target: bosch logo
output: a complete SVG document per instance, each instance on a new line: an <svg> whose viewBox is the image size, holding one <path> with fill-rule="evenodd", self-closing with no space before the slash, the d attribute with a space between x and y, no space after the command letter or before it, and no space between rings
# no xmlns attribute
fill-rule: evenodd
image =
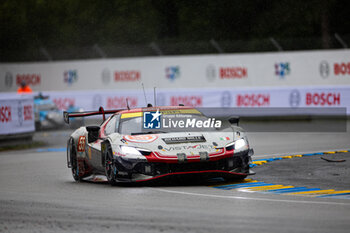
<svg viewBox="0 0 350 233"><path fill-rule="evenodd" d="M10 106L0 106L0 122L5 123L10 122L12 121L11 108Z"/></svg>
<svg viewBox="0 0 350 233"><path fill-rule="evenodd" d="M335 63L334 66L334 74L337 75L345 75L350 74L350 62L346 63L342 62L344 63Z"/></svg>
<svg viewBox="0 0 350 233"><path fill-rule="evenodd" d="M10 72L6 72L5 77L5 86L9 88L11 88L13 84L13 77L11 73Z"/></svg>
<svg viewBox="0 0 350 233"><path fill-rule="evenodd" d="M216 67L213 65L208 65L206 69L206 76L208 81L211 82L215 80L216 76Z"/></svg>
<svg viewBox="0 0 350 233"><path fill-rule="evenodd" d="M33 107L30 105L27 105L23 106L23 115L24 121L31 120L33 120Z"/></svg>
<svg viewBox="0 0 350 233"><path fill-rule="evenodd" d="M244 67L223 67L219 69L220 77L222 79L236 79L247 78L248 76L248 69Z"/></svg>
<svg viewBox="0 0 350 233"><path fill-rule="evenodd" d="M129 70L131 71L116 71L114 74L114 81L117 82L128 82L139 81L141 78L141 72L139 71L133 70Z"/></svg>
<svg viewBox="0 0 350 233"><path fill-rule="evenodd" d="M77 70L68 70L64 72L64 82L68 84L68 85L72 85L73 83L77 82L78 78Z"/></svg>
<svg viewBox="0 0 350 233"><path fill-rule="evenodd" d="M54 99L53 100L53 101L57 107L57 108L62 110L66 110L71 106L75 106L75 99L73 98L56 98Z"/></svg>
<svg viewBox="0 0 350 233"><path fill-rule="evenodd" d="M176 106L180 104L182 104L186 106L200 107L203 105L202 96L172 96L170 99L170 105L172 106Z"/></svg>
<svg viewBox="0 0 350 233"><path fill-rule="evenodd" d="M324 61L323 60L320 64L319 69L320 74L322 78L327 78L329 76L330 70L328 62Z"/></svg>
<svg viewBox="0 0 350 233"><path fill-rule="evenodd" d="M24 81L25 81L27 85L33 85L31 86L40 85L41 81L41 78L40 74L17 74L16 77L16 82L17 86L21 86L19 85Z"/></svg>
<svg viewBox="0 0 350 233"><path fill-rule="evenodd" d="M127 107L126 102L126 98L128 99L129 106L132 107L136 107L138 103L138 99L136 97L108 97L107 100L107 108L111 109L116 108L123 108Z"/></svg>
<svg viewBox="0 0 350 233"><path fill-rule="evenodd" d="M292 90L292 91L289 96L289 102L291 107L298 107L300 105L301 99L300 92L297 90Z"/></svg>
<svg viewBox="0 0 350 233"><path fill-rule="evenodd" d="M231 107L232 101L232 96L230 92L228 91L226 91L222 93L221 98L221 107Z"/></svg>
<svg viewBox="0 0 350 233"><path fill-rule="evenodd" d="M269 106L270 104L270 95L268 94L251 94L239 95L239 93L236 97L236 103L237 107L256 107Z"/></svg>
<svg viewBox="0 0 350 233"><path fill-rule="evenodd" d="M308 92L310 93L306 93L306 105L309 106L339 106L340 104L341 97L340 93L312 93Z"/></svg>

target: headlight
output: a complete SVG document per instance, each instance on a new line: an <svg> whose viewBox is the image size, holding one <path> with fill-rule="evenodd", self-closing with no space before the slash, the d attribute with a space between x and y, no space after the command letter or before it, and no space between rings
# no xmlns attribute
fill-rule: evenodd
<svg viewBox="0 0 350 233"><path fill-rule="evenodd" d="M235 150L239 150L243 148L243 147L247 145L246 141L242 138L243 139L240 139L236 140L234 144Z"/></svg>
<svg viewBox="0 0 350 233"><path fill-rule="evenodd" d="M124 154L139 155L143 155L140 152L140 151L133 147L125 146L120 146L121 150L122 153Z"/></svg>
<svg viewBox="0 0 350 233"><path fill-rule="evenodd" d="M150 150L138 148L126 146L120 146L121 151L123 154L136 155L142 155L146 156L151 154L151 151Z"/></svg>
<svg viewBox="0 0 350 233"><path fill-rule="evenodd" d="M234 143L236 142L232 142L228 144L225 146L225 147L227 151L233 150L234 148Z"/></svg>

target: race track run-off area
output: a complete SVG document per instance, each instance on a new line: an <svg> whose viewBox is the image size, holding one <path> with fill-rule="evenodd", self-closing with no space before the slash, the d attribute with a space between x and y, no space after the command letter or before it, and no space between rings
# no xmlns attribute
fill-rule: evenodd
<svg viewBox="0 0 350 233"><path fill-rule="evenodd" d="M65 143L69 135L70 130L41 132L35 134L34 140L46 140L47 146L36 149L0 152L0 232L239 232L347 232L350 227L350 183L349 178L350 152L350 137L348 133L249 133L250 145L256 150L251 167L257 173L240 183L228 182L219 179L197 184L177 184L148 187L130 187L112 186L103 182L74 182L66 163Z"/></svg>

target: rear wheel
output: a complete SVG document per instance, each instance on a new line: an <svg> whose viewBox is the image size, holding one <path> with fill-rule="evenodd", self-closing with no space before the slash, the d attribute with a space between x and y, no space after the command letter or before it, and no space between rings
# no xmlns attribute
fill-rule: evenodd
<svg viewBox="0 0 350 233"><path fill-rule="evenodd" d="M115 162L113 158L112 148L111 147L109 143L107 143L106 146L106 148L103 153L104 153L105 163L105 174L109 183L112 185L116 185L117 183L115 179L116 177L116 169Z"/></svg>
<svg viewBox="0 0 350 233"><path fill-rule="evenodd" d="M72 175L75 181L81 181L82 178L79 175L79 167L76 150L73 137L72 139L71 137L68 142L67 148L68 152L68 156L70 156L70 160L71 166Z"/></svg>

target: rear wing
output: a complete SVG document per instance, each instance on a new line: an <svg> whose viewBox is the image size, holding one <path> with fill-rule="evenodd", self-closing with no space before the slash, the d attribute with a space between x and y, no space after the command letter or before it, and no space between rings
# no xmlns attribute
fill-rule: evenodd
<svg viewBox="0 0 350 233"><path fill-rule="evenodd" d="M103 120L104 122L106 118L105 117L106 114L113 114L120 111L125 110L127 109L106 110L104 110L103 107L100 107L98 111L94 111L80 112L69 112L65 111L63 112L63 116L65 123L69 124L69 120L70 118L79 117L84 117L96 115L103 115Z"/></svg>

